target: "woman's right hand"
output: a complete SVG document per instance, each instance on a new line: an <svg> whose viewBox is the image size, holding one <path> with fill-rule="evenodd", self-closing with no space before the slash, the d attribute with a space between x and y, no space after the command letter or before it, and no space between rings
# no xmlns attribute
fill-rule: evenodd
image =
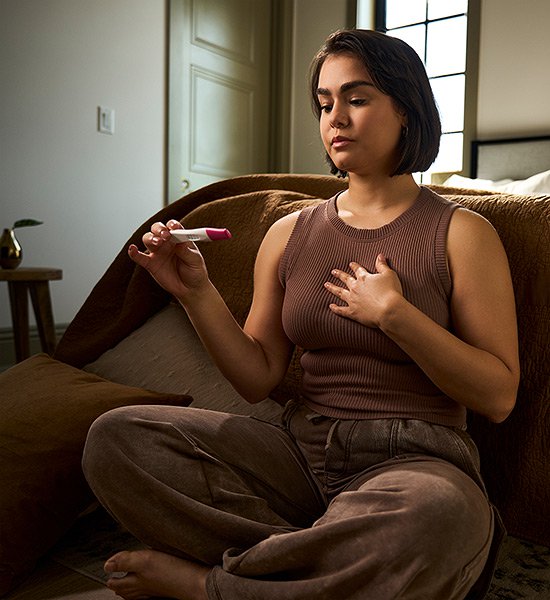
<svg viewBox="0 0 550 600"><path fill-rule="evenodd" d="M158 221L152 225L150 232L144 234L142 239L146 250L141 252L136 245L131 244L128 249L128 254L133 261L147 270L159 285L172 294L182 303L195 293L201 290L208 282L208 274L204 260L196 245L192 242L178 242L170 235L170 230L183 228L181 223L175 220L171 220L164 224Z"/></svg>

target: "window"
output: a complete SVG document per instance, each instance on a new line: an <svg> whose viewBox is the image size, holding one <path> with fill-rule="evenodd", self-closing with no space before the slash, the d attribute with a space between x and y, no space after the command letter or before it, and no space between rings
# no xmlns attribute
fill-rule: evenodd
<svg viewBox="0 0 550 600"><path fill-rule="evenodd" d="M439 155L430 169L431 173L437 173L462 171L465 137L465 122L468 9L468 0L377 0L375 12L376 29L405 41L419 54L425 65L441 116L442 126L442 135ZM423 175L422 180L429 179ZM359 1L358 6L364 3Z"/></svg>

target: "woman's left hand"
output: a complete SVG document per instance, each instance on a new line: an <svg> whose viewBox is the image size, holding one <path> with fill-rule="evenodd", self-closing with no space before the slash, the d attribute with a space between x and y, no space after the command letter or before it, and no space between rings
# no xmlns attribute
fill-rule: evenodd
<svg viewBox="0 0 550 600"><path fill-rule="evenodd" d="M391 269L383 255L378 255L375 266L377 272L371 273L355 261L350 263L352 274L334 268L331 274L343 283L344 287L329 282L325 282L326 289L345 303L344 305L332 303L328 306L336 314L356 321L368 327L379 327L385 315L395 301L403 299L402 287L396 272Z"/></svg>

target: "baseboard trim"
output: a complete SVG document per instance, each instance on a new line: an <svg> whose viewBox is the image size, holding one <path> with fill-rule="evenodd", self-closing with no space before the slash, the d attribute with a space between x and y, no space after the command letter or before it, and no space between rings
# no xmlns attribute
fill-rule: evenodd
<svg viewBox="0 0 550 600"><path fill-rule="evenodd" d="M12 328L2 328L0 331L0 372L14 365L16 361L15 356L15 350L13 332ZM29 326L29 335L30 351L31 355L42 352L37 326ZM55 326L56 339L59 340L67 328L67 324L59 324Z"/></svg>

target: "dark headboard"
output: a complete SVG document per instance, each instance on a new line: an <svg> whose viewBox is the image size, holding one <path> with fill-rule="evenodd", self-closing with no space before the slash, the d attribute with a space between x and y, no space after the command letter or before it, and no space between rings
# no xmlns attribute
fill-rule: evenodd
<svg viewBox="0 0 550 600"><path fill-rule="evenodd" d="M491 180L495 181L508 178L516 180L525 179L533 175L550 169L550 135L543 136L481 141L477 140L472 142L471 163L471 177Z"/></svg>

